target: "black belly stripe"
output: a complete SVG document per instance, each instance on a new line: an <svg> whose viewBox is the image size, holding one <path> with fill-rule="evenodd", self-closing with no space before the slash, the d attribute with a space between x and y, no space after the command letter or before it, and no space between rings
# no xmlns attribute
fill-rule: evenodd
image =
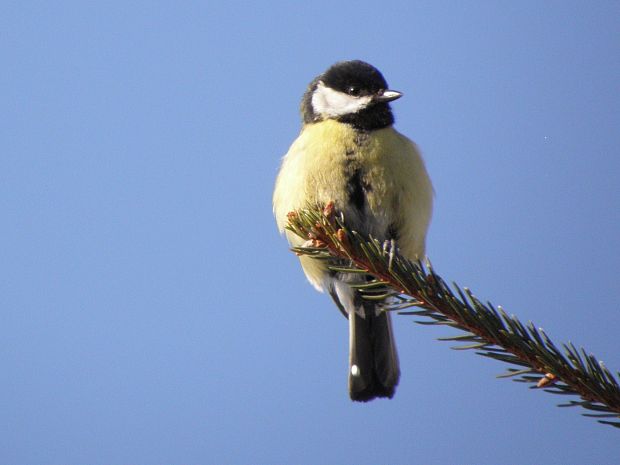
<svg viewBox="0 0 620 465"><path fill-rule="evenodd" d="M350 148L346 151L345 162L345 176L347 184L348 204L363 214L366 207L367 199L367 194L372 190L372 186L365 181L364 177L364 173L360 167L355 148ZM355 138L355 146L359 147L368 143L369 134L364 131L358 131Z"/></svg>
<svg viewBox="0 0 620 465"><path fill-rule="evenodd" d="M393 240L398 241L400 236L397 225L393 223L389 225L386 239L389 240Z"/></svg>
<svg viewBox="0 0 620 465"><path fill-rule="evenodd" d="M355 169L352 173L348 178L347 183L347 189L349 204L357 209L358 211L363 212L365 207L366 199L366 195L363 184L362 178L362 174L360 169Z"/></svg>

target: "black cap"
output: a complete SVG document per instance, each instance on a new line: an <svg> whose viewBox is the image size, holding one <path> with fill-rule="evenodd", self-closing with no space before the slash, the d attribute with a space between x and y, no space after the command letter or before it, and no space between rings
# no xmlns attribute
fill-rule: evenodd
<svg viewBox="0 0 620 465"><path fill-rule="evenodd" d="M387 83L381 72L377 68L361 60L353 60L339 62L333 65L312 81L302 99L301 110L304 123L308 124L321 121L323 116L315 112L312 103L312 97L320 81L327 87L354 96L373 96L372 104L358 112L342 115L334 118L339 121L351 125L357 129L367 131L388 127L394 123L394 118L388 102L402 96L399 92L389 91Z"/></svg>

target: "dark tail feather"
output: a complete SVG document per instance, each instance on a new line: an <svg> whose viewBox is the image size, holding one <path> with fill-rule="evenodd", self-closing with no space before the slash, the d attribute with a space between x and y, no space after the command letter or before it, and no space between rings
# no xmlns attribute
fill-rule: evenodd
<svg viewBox="0 0 620 465"><path fill-rule="evenodd" d="M355 401L368 401L378 397L392 398L400 376L399 364L391 324L390 314L386 312L377 312L375 303L365 301L354 311L349 313L350 345L349 368L349 390L351 399Z"/></svg>

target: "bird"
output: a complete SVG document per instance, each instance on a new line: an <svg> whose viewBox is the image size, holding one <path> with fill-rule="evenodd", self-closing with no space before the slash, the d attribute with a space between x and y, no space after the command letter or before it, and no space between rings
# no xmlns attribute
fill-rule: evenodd
<svg viewBox="0 0 620 465"><path fill-rule="evenodd" d="M394 128L394 117L390 103L401 97L402 93L388 88L385 78L377 68L361 60L338 61L310 82L301 100L301 131L282 160L275 184L273 196L273 210L278 229L293 247L304 246L304 239L285 229L290 212L322 204L333 203L335 210L343 215L348 228L383 241L393 241L401 254L412 260L424 259L426 236L432 213L434 191L422 157L415 143ZM364 299L353 285L372 279L367 275L331 271L325 261L300 254L299 259L308 281L318 290L329 294L338 308L348 320L349 342L348 388L351 400L365 402L378 398L392 398L400 378L400 367L390 315L379 302Z"/></svg>

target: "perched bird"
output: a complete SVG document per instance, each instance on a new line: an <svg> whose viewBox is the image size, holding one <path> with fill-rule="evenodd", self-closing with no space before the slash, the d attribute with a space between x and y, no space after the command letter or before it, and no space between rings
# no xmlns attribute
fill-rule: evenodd
<svg viewBox="0 0 620 465"><path fill-rule="evenodd" d="M368 63L356 60L336 63L310 83L302 99L301 110L303 121L301 132L284 157L276 182L273 197L273 210L280 233L285 231L288 213L309 206L333 202L336 210L343 213L348 228L382 240L394 240L401 253L411 259L423 258L425 251L425 238L432 211L433 189L423 161L415 144L393 128L394 119L389 102L402 97L400 92L390 90L381 72ZM320 291L327 291L349 322L349 393L352 400L366 401L379 397L393 397L400 375L399 363L389 313L381 310L381 304L364 299L350 284L368 281L368 276L330 271L324 261L300 255L301 264L309 281ZM305 240L286 230L287 241L294 246L301 246Z"/></svg>

